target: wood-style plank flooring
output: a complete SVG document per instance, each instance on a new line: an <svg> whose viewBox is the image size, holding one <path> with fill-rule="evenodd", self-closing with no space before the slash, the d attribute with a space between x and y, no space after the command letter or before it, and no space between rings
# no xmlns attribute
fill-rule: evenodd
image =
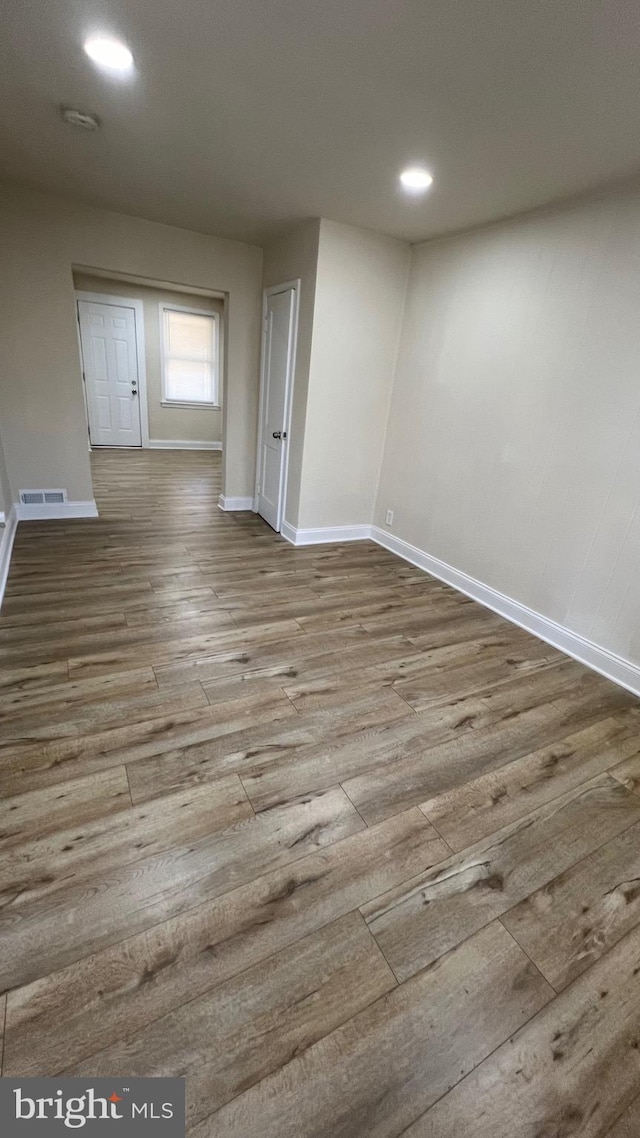
<svg viewBox="0 0 640 1138"><path fill-rule="evenodd" d="M4 1075L180 1075L187 1079L188 1127L193 1138L599 1138L640 1134L640 715L635 698L369 542L294 549L252 514L224 515L218 510L219 454L105 451L92 456L99 520L20 524L0 626L0 1033L4 1024Z"/></svg>

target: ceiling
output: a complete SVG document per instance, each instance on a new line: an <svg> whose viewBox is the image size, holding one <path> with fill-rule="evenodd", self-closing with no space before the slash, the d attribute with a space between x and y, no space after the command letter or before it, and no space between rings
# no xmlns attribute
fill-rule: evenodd
<svg viewBox="0 0 640 1138"><path fill-rule="evenodd" d="M640 167L640 4L635 0L0 0L0 177L121 211L206 232L261 243L304 218L322 216L416 241L516 213L636 173ZM116 82L97 71L81 49L90 32L106 32L124 39L136 56L134 79ZM397 186L400 169L421 162L434 174L434 187L420 199L408 197ZM95 135L64 125L58 114L60 103L97 113L104 125Z"/></svg>

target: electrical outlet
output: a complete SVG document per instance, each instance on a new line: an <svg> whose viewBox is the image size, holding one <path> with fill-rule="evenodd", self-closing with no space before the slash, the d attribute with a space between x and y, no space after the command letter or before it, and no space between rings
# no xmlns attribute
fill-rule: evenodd
<svg viewBox="0 0 640 1138"><path fill-rule="evenodd" d="M393 520L394 514L392 510L386 510L385 524L389 526L393 525Z"/></svg>

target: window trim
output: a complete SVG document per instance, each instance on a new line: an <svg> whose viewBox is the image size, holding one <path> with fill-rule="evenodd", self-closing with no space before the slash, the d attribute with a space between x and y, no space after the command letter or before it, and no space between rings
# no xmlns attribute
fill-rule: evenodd
<svg viewBox="0 0 640 1138"><path fill-rule="evenodd" d="M161 406L168 408L179 408L186 409L201 408L221 410L220 393L220 312L196 308L160 301L159 306L159 327L161 378ZM166 393L165 336L164 315L165 311L185 313L191 315L208 317L214 321L214 350L212 362L214 385L214 401L181 400L171 399Z"/></svg>

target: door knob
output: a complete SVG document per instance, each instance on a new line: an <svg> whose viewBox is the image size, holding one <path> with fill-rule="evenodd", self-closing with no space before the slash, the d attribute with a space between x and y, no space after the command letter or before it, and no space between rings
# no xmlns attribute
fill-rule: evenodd
<svg viewBox="0 0 640 1138"><path fill-rule="evenodd" d="M133 387L132 388L132 395L137 395L137 388Z"/></svg>

